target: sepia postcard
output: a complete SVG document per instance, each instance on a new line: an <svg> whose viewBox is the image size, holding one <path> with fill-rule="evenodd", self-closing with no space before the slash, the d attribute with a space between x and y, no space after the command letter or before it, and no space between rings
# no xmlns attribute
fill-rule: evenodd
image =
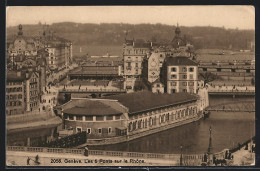
<svg viewBox="0 0 260 171"><path fill-rule="evenodd" d="M85 167L94 166L172 166L255 166L255 7L246 5L234 6L215 5L199 6L161 6L6 6L6 13L6 122L6 167L63 166Z"/></svg>

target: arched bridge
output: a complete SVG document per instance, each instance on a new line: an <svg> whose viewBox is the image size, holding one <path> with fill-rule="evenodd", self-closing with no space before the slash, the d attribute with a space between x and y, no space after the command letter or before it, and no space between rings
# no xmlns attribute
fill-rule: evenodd
<svg viewBox="0 0 260 171"><path fill-rule="evenodd" d="M255 112L255 101L237 101L235 102L231 101L233 102L229 102L218 104L219 105L210 106L205 109L205 111L216 111L233 112Z"/></svg>

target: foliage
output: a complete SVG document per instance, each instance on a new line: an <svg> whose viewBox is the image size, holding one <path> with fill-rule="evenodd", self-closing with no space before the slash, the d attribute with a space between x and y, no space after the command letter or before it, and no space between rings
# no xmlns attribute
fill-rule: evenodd
<svg viewBox="0 0 260 171"><path fill-rule="evenodd" d="M207 71L208 72L205 72L199 73L199 76L203 79L204 83L204 87L206 84L207 83L211 82L217 79L218 77L218 76L212 73Z"/></svg>
<svg viewBox="0 0 260 171"><path fill-rule="evenodd" d="M75 134L55 140L56 141L47 142L47 143L43 141L38 143L37 147L41 147L58 148L70 148L75 147L82 144L86 143L86 132L84 131L82 132L78 132L80 133Z"/></svg>
<svg viewBox="0 0 260 171"><path fill-rule="evenodd" d="M161 43L168 43L172 40L175 35L174 31L175 31L176 26L165 25L161 24L118 24L114 23L106 24L108 23L94 24L88 23L84 24L70 22L66 22L62 23L55 23L47 27L54 32L54 34L72 41L74 45L122 45L125 39L125 32L128 31L128 40L133 38L137 39L152 40ZM232 47L234 49L246 49L248 41L254 40L254 30L249 30L227 29L220 27L187 27L181 26L181 34L189 43L193 44L196 49L205 48L228 48ZM36 25L23 25L23 32L25 36L39 36L39 32L43 30L44 25L40 24ZM16 35L18 31L17 26L7 27L7 38L13 37L11 35Z"/></svg>

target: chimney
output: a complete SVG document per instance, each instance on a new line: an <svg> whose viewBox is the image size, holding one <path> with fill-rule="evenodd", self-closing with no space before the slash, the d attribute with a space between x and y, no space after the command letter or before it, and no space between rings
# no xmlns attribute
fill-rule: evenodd
<svg viewBox="0 0 260 171"><path fill-rule="evenodd" d="M21 77L21 71L17 71L17 77Z"/></svg>

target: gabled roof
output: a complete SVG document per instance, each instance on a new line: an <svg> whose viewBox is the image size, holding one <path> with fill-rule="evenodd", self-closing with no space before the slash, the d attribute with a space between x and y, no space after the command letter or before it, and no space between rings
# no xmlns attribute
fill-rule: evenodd
<svg viewBox="0 0 260 171"><path fill-rule="evenodd" d="M188 66L198 66L198 63L195 62L191 60L186 57L180 56L176 57L167 57L166 60L166 65L168 66L172 66L170 65L175 66L183 65Z"/></svg>
<svg viewBox="0 0 260 171"><path fill-rule="evenodd" d="M130 93L112 96L105 97L103 98L118 100L118 102L125 106L129 109L130 114L149 110L155 108L156 108L173 105L190 101L194 101L197 100L197 97L188 93L184 93L164 94L155 94L149 91L140 91L138 92Z"/></svg>
<svg viewBox="0 0 260 171"><path fill-rule="evenodd" d="M115 115L122 114L123 112L111 107L111 105L108 105L102 102L102 100L98 101L99 100L91 100L83 99L81 100L75 100L71 102L75 104L72 108L65 109L63 112L67 114L82 115L96 116ZM109 102L112 103L114 102ZM115 101L114 103L116 103ZM119 105L118 103L117 105Z"/></svg>

